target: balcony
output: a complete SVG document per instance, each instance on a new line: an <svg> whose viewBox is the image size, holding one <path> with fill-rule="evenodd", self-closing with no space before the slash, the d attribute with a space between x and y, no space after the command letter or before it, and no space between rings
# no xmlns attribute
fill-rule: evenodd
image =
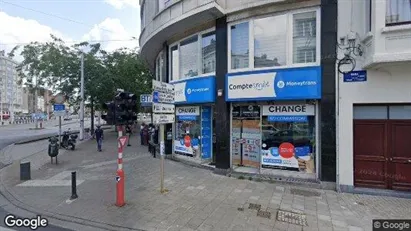
<svg viewBox="0 0 411 231"><path fill-rule="evenodd" d="M366 69L370 69L379 68L381 65L407 63L411 63L411 22L409 21L398 22L400 18L399 15L389 15L385 17L380 17L380 15L386 15L387 6L390 10L392 7L388 1L373 1L374 6L372 10L373 20L373 24L370 32L363 37L362 42L365 48L364 67ZM405 18L410 18L408 14ZM411 14L411 8L410 10L409 14Z"/></svg>
<svg viewBox="0 0 411 231"><path fill-rule="evenodd" d="M148 23L141 32L139 39L141 51L141 53L151 67L153 68L154 61L158 53L162 48L164 42L176 35L182 34L191 29L207 23L216 19L224 15L224 0L180 0L156 14L153 19L153 20Z"/></svg>

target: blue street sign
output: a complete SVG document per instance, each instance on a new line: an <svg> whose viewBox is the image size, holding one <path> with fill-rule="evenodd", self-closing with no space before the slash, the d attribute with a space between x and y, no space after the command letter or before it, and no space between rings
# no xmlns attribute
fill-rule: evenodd
<svg viewBox="0 0 411 231"><path fill-rule="evenodd" d="M364 70L360 71L354 71L347 73L344 74L343 81L346 82L363 82L367 81L367 72Z"/></svg>
<svg viewBox="0 0 411 231"><path fill-rule="evenodd" d="M140 95L140 102L141 106L151 106L152 104L152 95L150 94L144 94Z"/></svg>
<svg viewBox="0 0 411 231"><path fill-rule="evenodd" d="M53 111L65 111L65 105L63 104L54 104L53 107Z"/></svg>
<svg viewBox="0 0 411 231"><path fill-rule="evenodd" d="M154 103L158 103L159 101L159 92L158 91L154 91L153 93L153 97L152 102Z"/></svg>

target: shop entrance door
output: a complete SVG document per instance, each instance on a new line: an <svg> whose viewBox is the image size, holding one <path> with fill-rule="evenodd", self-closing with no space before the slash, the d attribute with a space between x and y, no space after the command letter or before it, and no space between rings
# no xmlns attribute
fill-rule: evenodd
<svg viewBox="0 0 411 231"><path fill-rule="evenodd" d="M232 155L233 166L239 166L259 168L260 166L260 147L261 139L260 116L260 106L243 106L233 107L232 122Z"/></svg>
<svg viewBox="0 0 411 231"><path fill-rule="evenodd" d="M409 143L411 135L411 107L403 106L393 106L379 106L367 108L365 107L355 107L354 122L354 185L360 187L378 188L411 191L411 152L409 148ZM376 110L387 111L385 118L378 118L374 119L376 113L369 113L370 109ZM374 118L368 118L372 115Z"/></svg>

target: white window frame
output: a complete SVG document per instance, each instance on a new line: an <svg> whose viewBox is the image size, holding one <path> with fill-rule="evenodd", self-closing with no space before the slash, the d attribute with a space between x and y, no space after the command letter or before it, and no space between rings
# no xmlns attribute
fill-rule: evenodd
<svg viewBox="0 0 411 231"><path fill-rule="evenodd" d="M203 71L202 50L202 36L206 34L214 31L215 33L215 27L211 27L211 28L202 31L185 37L176 42L172 43L174 44L169 45L169 67L170 83L179 82L184 80L193 79L204 77L208 76L215 75L215 71L213 72L208 73L204 74ZM176 46L179 54L178 56L180 57L180 44L181 42L195 36L197 36L197 67L199 75L192 77L182 79L181 76L180 69L178 66L178 76L180 77L177 79L173 79L172 66L172 56L171 49ZM179 67L180 64L180 60L178 60L178 65Z"/></svg>
<svg viewBox="0 0 411 231"><path fill-rule="evenodd" d="M164 62L163 51L160 51L155 60L155 79L158 81L162 81L162 78L161 78L163 74L163 67L159 66L159 65L161 61L162 58L163 60L163 64L164 66Z"/></svg>
<svg viewBox="0 0 411 231"><path fill-rule="evenodd" d="M236 21L228 23L227 27L228 33L227 43L228 65L228 73L263 70L280 69L303 67L318 66L321 64L321 20L320 9L317 7L313 8L307 8L289 11L286 13L275 13L268 15L252 17L247 19L241 20ZM286 65L282 66L278 66L255 68L254 65L254 20L262 18L270 17L287 14L286 51ZM293 63L293 14L306 13L309 12L316 12L316 62L310 63ZM231 26L243 23L248 21L249 25L249 64L248 68L233 69L231 66Z"/></svg>

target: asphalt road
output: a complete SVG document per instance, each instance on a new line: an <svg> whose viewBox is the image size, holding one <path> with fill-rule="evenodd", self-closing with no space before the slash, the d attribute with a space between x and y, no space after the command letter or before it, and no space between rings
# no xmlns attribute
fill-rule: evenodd
<svg viewBox="0 0 411 231"><path fill-rule="evenodd" d="M32 136L48 134L52 135L54 134L58 134L58 121L53 121L44 125L45 129L39 130L29 130L29 128L33 128L36 126L33 124L9 125L0 127L0 150L17 141L28 138ZM4 219L9 213L0 206L0 217L1 221L0 226L0 231L14 230L23 231L27 231L32 230L29 228L16 227L12 228L6 228L6 225L4 223ZM62 131L66 130L69 128L72 130L78 130L80 127L78 120L73 120L71 121L62 121ZM66 229L55 226L50 225L50 226L39 228L36 230L63 231L69 231L69 229ZM90 120L85 120L85 127L90 127ZM0 165L0 168L5 166Z"/></svg>

